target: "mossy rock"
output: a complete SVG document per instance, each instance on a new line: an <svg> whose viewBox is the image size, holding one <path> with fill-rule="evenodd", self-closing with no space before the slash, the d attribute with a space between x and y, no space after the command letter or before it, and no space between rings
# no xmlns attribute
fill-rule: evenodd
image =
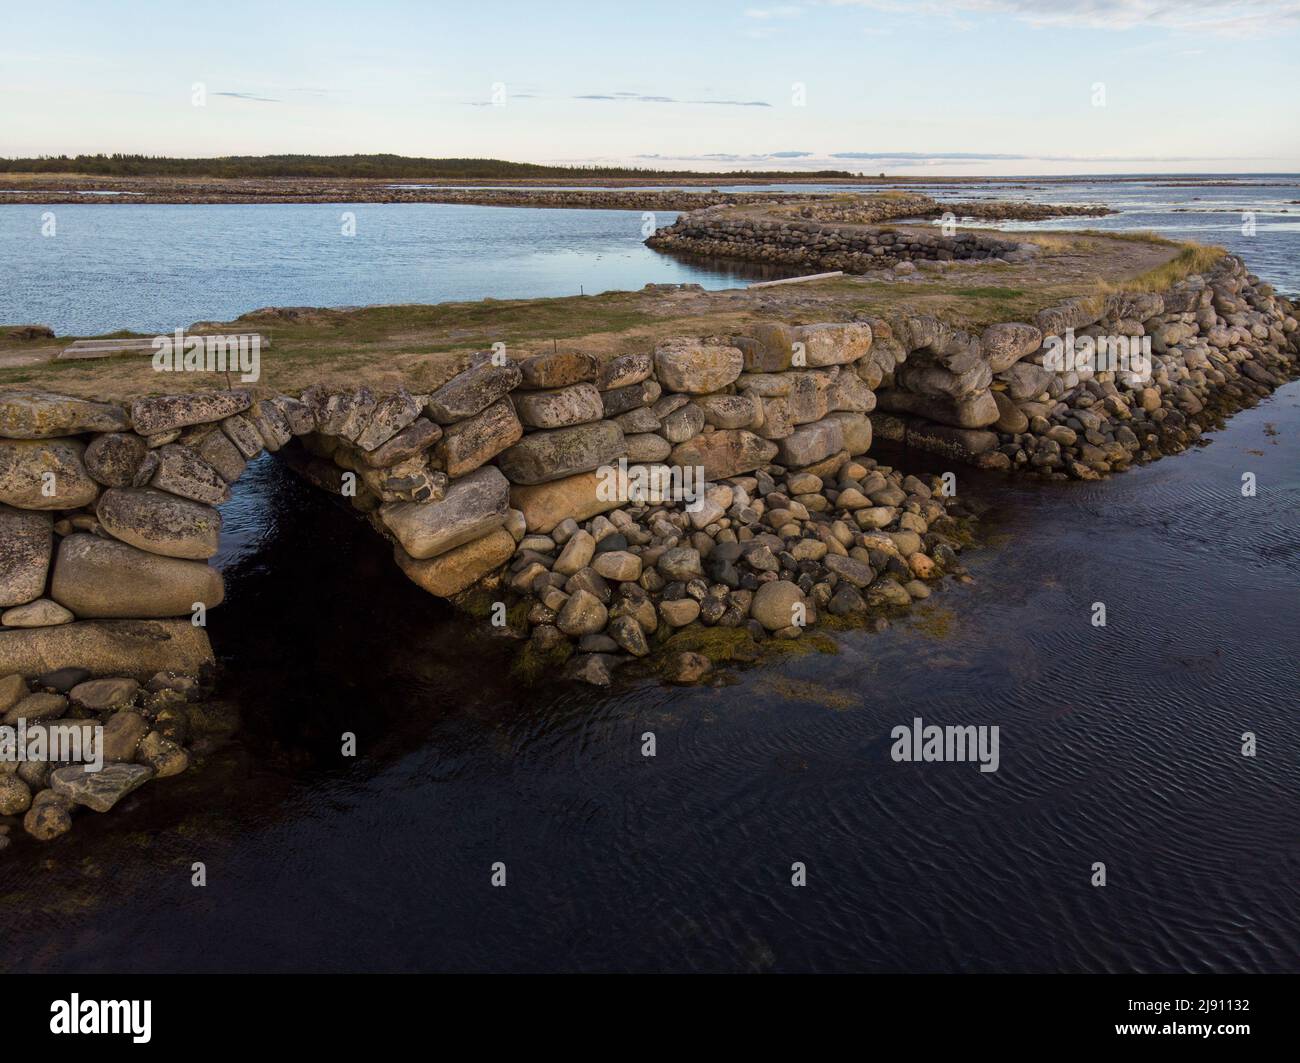
<svg viewBox="0 0 1300 1063"><path fill-rule="evenodd" d="M686 627L679 629L661 643L660 648L664 654L687 652L700 653L714 663L751 662L757 660L761 653L760 646L745 627L708 627L698 623L694 623Z"/></svg>
<svg viewBox="0 0 1300 1063"><path fill-rule="evenodd" d="M834 655L839 653L839 644L828 634L823 631L805 630L799 638L791 639L772 639L762 645L764 652L780 656L801 656L813 653L817 653Z"/></svg>
<svg viewBox="0 0 1300 1063"><path fill-rule="evenodd" d="M575 644L566 640L547 650L540 650L535 641L527 641L511 663L510 670L512 677L527 685L532 685L547 677L555 677L561 668L575 652Z"/></svg>

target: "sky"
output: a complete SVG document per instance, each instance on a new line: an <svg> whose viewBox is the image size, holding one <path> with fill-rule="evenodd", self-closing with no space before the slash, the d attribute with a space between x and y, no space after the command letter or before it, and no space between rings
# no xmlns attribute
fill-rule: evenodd
<svg viewBox="0 0 1300 1063"><path fill-rule="evenodd" d="M0 40L0 156L121 152L177 156L371 153L700 169L833 169L898 175L1300 171L1300 0L818 0L572 3L501 0L442 3L227 0L218 4L0 0L6 8Z"/></svg>

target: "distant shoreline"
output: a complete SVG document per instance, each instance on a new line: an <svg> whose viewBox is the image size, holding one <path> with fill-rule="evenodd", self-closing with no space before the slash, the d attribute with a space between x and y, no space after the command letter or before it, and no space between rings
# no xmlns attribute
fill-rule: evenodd
<svg viewBox="0 0 1300 1063"><path fill-rule="evenodd" d="M803 176L742 178L704 175L668 179L640 178L442 179L330 177L116 177L41 173L0 173L0 205L74 203L219 204L248 203L437 203L591 209L688 210L719 204L735 205L766 200L779 193L760 190L783 185L856 188L984 187L996 185L1032 190L1079 182L1080 178L1050 177L1026 178L957 177L820 178ZM1250 187L1257 181L1227 177L1166 175L1162 182L1167 187ZM1115 185L1152 180L1154 176L1126 176L1094 177L1086 180ZM743 185L759 191L723 192L715 190ZM786 196L815 197L818 192L786 191Z"/></svg>

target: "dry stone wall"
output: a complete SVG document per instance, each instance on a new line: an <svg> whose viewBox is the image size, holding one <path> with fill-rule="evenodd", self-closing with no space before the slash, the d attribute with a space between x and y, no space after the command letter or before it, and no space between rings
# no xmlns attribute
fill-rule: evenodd
<svg viewBox="0 0 1300 1063"><path fill-rule="evenodd" d="M892 317L895 365L887 368L880 340L875 346L882 373L869 381L880 390L879 407L872 417L876 434L989 468L1021 470L1056 479L1090 479L1187 448L1219 415L1265 395L1296 375L1299 338L1294 306L1248 272L1241 259L1227 255L1213 272L1189 277L1165 292L1110 295L1104 299L1077 299L1039 312L1034 323L995 324L976 337L928 318Z"/></svg>
<svg viewBox="0 0 1300 1063"><path fill-rule="evenodd" d="M850 614L923 596L926 580L959 569L950 498L867 457L874 437L899 440L986 467L1088 479L1186 446L1223 405L1241 404L1295 375L1297 335L1293 308L1228 257L1217 269L1162 292L1075 301L972 334L907 311L850 322L756 325L737 337L683 337L604 361L574 350L544 351L516 361L482 353L430 394L315 387L296 397L251 389L150 397L122 406L21 389L0 394L0 675L75 666L146 677L175 660L192 672L211 659L202 617L223 600L223 580L212 565L230 486L262 450L279 452L310 480L349 501L390 541L400 570L429 593L454 599L477 587L504 588L515 628L546 645L570 644L599 660L574 667L598 675L614 660L643 656L660 625L723 624L793 638L828 610ZM1120 369L1054 365L1052 340L1147 340L1152 354L1146 377ZM784 584L790 614L760 613L771 583Z"/></svg>
<svg viewBox="0 0 1300 1063"><path fill-rule="evenodd" d="M580 351L552 350L512 361L484 352L431 393L314 387L295 397L250 388L142 398L124 406L25 389L0 392L0 816L21 814L26 831L46 841L70 829L76 809L105 812L148 781L177 774L238 723L233 707L210 699L206 611L222 604L223 578L210 562L219 547L221 506L249 462L267 450L362 513L392 544L396 564L411 581L520 639L521 675L554 674L605 685L616 667L649 661L667 680L695 682L718 660L750 660L764 642L798 639L823 620L882 624L949 576L969 580L959 558L968 514L941 478L909 476L868 456L874 438L891 438L985 467L1088 480L1183 448L1218 417L1295 377L1300 338L1293 306L1228 258L1166 291L1070 302L972 333L908 311L848 322L752 325L743 336L678 338L601 362ZM93 772L64 755L34 755L58 734L84 736L102 761ZM1140 363L1102 364L1120 346Z"/></svg>

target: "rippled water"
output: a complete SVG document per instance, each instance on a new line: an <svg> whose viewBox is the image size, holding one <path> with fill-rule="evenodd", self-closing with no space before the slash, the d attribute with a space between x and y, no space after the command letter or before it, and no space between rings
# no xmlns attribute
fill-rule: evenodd
<svg viewBox="0 0 1300 1063"><path fill-rule="evenodd" d="M1300 963L1300 794L1296 587L1300 584L1300 383L1237 417L1205 447L1096 484L1038 485L961 471L958 490L992 507L986 547L968 556L974 586L951 585L887 632L837 635L840 651L753 666L717 688L675 688L637 681L602 692L560 683L522 689L504 678L514 644L471 638L445 606L406 582L369 528L261 458L226 508L229 600L210 620L247 722L239 740L199 771L140 790L109 816L80 815L71 835L41 849L21 838L0 858L2 959L10 970L596 970L1149 971L1294 970ZM894 764L888 732L918 715L930 723L999 725L1001 769L985 775L969 764ZM341 732L355 731L362 756L350 763L337 756ZM1257 473L1259 497L1239 498L1241 471ZM190 886L192 861L207 863L208 887ZM1242 732L1258 734L1259 756L1240 756ZM493 862L506 862L507 887L488 885ZM792 862L807 864L808 886L790 886ZM643 732L657 734L658 757L640 756ZM1088 884L1096 861L1106 863L1108 886ZM1089 623L1095 601L1109 611L1104 630Z"/></svg>
<svg viewBox="0 0 1300 1063"><path fill-rule="evenodd" d="M123 329L165 333L200 320L229 320L261 306L342 306L564 296L641 288L646 283L699 283L713 289L741 286L749 279L790 274L770 267L678 261L644 247L641 211L499 208L445 204L347 204L191 205L110 204L0 205L0 323L45 323L61 335L92 335ZM42 215L54 211L55 236L42 237ZM342 236L344 213L355 215L355 236ZM678 215L659 211L653 224L670 224Z"/></svg>

